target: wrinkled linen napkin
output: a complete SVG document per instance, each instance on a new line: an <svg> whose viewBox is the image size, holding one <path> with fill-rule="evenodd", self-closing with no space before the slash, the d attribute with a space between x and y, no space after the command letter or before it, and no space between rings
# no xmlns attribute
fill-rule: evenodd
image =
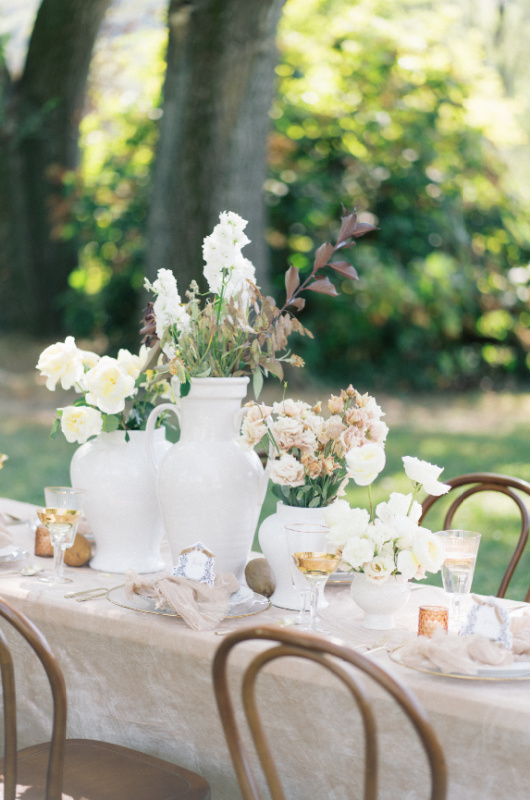
<svg viewBox="0 0 530 800"><path fill-rule="evenodd" d="M422 669L437 669L445 673L476 674L481 666L508 667L515 661L530 661L530 615L526 612L522 616L513 618L510 625L513 636L512 650L508 650L480 634L474 634L467 636L453 636L438 628L431 638L420 636L412 639L399 649L399 660L407 666Z"/></svg>
<svg viewBox="0 0 530 800"><path fill-rule="evenodd" d="M168 575L161 578L144 578L132 571L128 571L126 575L125 592L130 599L135 594L154 599L158 608L168 606L176 611L193 630L200 631L214 629L225 616L228 610L230 595L239 589L239 584L233 574L215 575L215 582L213 587L200 582L179 576Z"/></svg>

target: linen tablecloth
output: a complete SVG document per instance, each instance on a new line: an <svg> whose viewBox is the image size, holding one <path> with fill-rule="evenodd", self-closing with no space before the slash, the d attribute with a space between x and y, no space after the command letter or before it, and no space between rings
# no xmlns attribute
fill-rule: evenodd
<svg viewBox="0 0 530 800"><path fill-rule="evenodd" d="M221 639L215 631L196 633L187 628L181 620L117 607L104 598L79 603L64 597L66 592L98 586L113 587L123 582L123 576L98 573L88 568L66 570L75 583L67 587L49 587L32 578L3 574L24 564L0 564L0 595L27 614L49 639L65 674L69 703L68 736L98 738L143 750L199 772L211 783L213 800L237 800L240 795L216 709L211 678L212 657ZM526 800L530 783L530 682L490 682L453 679L419 673L393 663L385 650L370 656L404 682L423 704L444 748L449 768L449 800L487 800L496 798ZM288 661L275 667L262 681L264 717L290 800L317 798L336 800L360 796L362 753L358 716L343 688L312 665ZM381 796L384 800L427 798L428 776L424 759L404 716L377 688L374 692L383 737L380 757L383 770ZM16 647L23 660L17 671L21 747L49 738L50 695L37 662L23 643ZM331 606L322 613L337 636L352 644L374 642L381 634L361 628L362 613L352 602L347 585L334 585L325 590ZM388 646L399 643L416 628L418 604L443 602L443 591L432 587L411 592L407 605L395 616L399 628L393 632ZM270 623L293 614L274 607L260 615L223 621L218 632L243 626ZM253 651L263 645L241 645L233 659L236 675ZM25 526L12 527L17 543L32 548L33 533ZM28 561L51 567L51 559L36 559L31 553Z"/></svg>

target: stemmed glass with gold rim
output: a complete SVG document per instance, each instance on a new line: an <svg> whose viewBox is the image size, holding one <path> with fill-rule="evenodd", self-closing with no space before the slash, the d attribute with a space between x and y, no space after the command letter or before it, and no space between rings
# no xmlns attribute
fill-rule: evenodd
<svg viewBox="0 0 530 800"><path fill-rule="evenodd" d="M295 588L310 590L310 615L309 624L302 629L314 632L328 632L319 622L317 613L318 609L319 588L324 585L330 575L337 567L341 559L340 553L331 553L327 540L328 528L323 525L300 523L285 526L288 549L293 563L292 577ZM299 576L303 576L303 581L300 585Z"/></svg>
<svg viewBox="0 0 530 800"><path fill-rule="evenodd" d="M84 490L68 487L45 487L45 498L46 506L36 511L42 524L48 529L54 552L54 570L52 574L42 576L39 580L53 585L72 582L70 578L64 577L64 556L65 550L73 545L82 508L82 498L84 494Z"/></svg>

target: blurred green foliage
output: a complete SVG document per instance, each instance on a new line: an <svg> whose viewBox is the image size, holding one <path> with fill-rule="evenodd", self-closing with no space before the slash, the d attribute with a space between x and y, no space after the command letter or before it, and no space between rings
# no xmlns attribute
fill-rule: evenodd
<svg viewBox="0 0 530 800"><path fill-rule="evenodd" d="M280 32L279 90L271 113L275 129L270 142L271 177L266 184L270 223L268 234L279 292L287 257L302 269L310 267L312 242L328 237L341 205L358 207L364 220L378 224L381 230L361 241L351 255L360 277L358 284L343 281L341 298L310 297L303 321L315 334L314 342L300 342L298 349L312 374L326 381L349 375L372 386L462 388L475 385L486 375L528 376L530 274L528 208L508 187L498 149L524 140L495 73L486 64L480 41L470 30L455 37L455 5L441 2L429 9L420 3L362 0L353 4L344 0L290 0Z"/></svg>
<svg viewBox="0 0 530 800"><path fill-rule="evenodd" d="M288 0L279 33L278 91L273 107L269 154L270 173L264 189L270 213L267 237L271 250L274 295L281 298L287 258L303 270L309 267L314 245L332 237L341 208L357 206L364 219L380 227L350 252L361 279L357 282L342 281L340 298L310 295L302 321L316 337L296 344L313 378L344 381L344 374L371 388L466 388L506 379L527 380L530 363L530 227L527 203L508 182L501 152L524 141L513 104L506 100L498 74L487 62L479 32L465 30L453 3L440 2L429 8L416 0ZM101 331L110 339L110 350L137 343L139 292L143 283L150 176L156 139L157 103L164 69L163 42L158 42L158 55L140 76L148 102L121 105L95 82L92 92L92 110L83 123L84 166L80 180L70 175L64 184L73 216L66 219L60 235L80 239L80 264L63 299L67 329L78 336ZM101 53L100 72L108 67Z"/></svg>

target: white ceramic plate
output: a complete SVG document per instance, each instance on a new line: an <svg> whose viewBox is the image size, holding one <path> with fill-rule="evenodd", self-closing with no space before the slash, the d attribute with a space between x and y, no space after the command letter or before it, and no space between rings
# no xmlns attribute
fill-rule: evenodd
<svg viewBox="0 0 530 800"><path fill-rule="evenodd" d="M399 655L399 650L389 653L391 660L400 665L419 672L430 674L442 677L446 677L469 680L488 680L492 681L521 680L530 680L530 661L523 661L515 662L511 665L506 667L484 666L478 669L476 674L472 675L454 672L447 672L437 669L422 668L410 666L402 662Z"/></svg>
<svg viewBox="0 0 530 800"><path fill-rule="evenodd" d="M26 559L29 555L28 551L22 549L12 545L10 545L0 548L0 563L8 563L20 561Z"/></svg>
<svg viewBox="0 0 530 800"><path fill-rule="evenodd" d="M118 606L129 609L146 613L151 613L174 617L179 617L180 615L172 609L157 609L153 599L137 595L129 598L126 593L124 587L116 587L109 592L108 597L109 601ZM225 618L233 618L254 615L267 610L271 604L269 600L263 596L253 592L253 597L242 603L230 607Z"/></svg>

